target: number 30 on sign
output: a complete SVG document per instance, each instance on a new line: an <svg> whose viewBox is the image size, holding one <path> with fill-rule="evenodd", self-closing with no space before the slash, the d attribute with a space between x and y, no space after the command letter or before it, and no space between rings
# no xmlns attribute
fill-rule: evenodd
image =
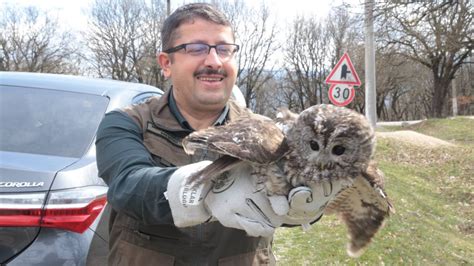
<svg viewBox="0 0 474 266"><path fill-rule="evenodd" d="M334 105L339 106L344 106L350 103L353 99L355 95L355 91L352 85L344 84L332 84L329 90L329 98Z"/></svg>

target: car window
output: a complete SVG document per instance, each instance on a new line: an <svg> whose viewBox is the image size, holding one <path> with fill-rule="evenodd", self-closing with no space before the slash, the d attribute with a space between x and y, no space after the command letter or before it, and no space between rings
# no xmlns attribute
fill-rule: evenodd
<svg viewBox="0 0 474 266"><path fill-rule="evenodd" d="M0 89L0 150L6 151L39 154L79 158L84 154L92 142L101 119L105 113L108 103L108 98L96 95L44 89L3 86Z"/></svg>

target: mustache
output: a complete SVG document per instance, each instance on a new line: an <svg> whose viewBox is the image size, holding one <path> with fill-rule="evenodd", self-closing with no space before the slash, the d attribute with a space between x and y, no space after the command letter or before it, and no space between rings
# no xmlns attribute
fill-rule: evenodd
<svg viewBox="0 0 474 266"><path fill-rule="evenodd" d="M227 77L227 72L223 69L218 69L205 68L198 70L193 74L194 76L195 77L199 75L221 75L225 77Z"/></svg>

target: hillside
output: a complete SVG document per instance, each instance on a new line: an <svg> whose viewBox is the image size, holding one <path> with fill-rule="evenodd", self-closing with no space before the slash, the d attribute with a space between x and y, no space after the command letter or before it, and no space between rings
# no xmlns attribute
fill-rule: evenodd
<svg viewBox="0 0 474 266"><path fill-rule="evenodd" d="M377 134L377 149L375 157L386 176L386 190L397 212L391 216L386 225L377 235L365 253L357 259L350 258L345 251L346 235L345 228L336 217L327 216L305 233L299 228L288 228L278 229L275 238L274 250L278 260L278 265L378 265L382 264L453 265L474 264L474 188L474 120L460 117L453 119L444 119L428 120L414 126L381 128Z"/></svg>

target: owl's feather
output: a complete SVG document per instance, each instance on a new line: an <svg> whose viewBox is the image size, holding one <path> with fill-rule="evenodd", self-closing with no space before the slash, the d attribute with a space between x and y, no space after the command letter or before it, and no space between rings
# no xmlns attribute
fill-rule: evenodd
<svg viewBox="0 0 474 266"><path fill-rule="evenodd" d="M261 116L245 116L222 126L212 127L192 133L183 140L183 146L187 154L193 154L196 149L208 150L238 158L241 160L261 164L267 164L272 163L284 156L288 149L286 145L284 134L271 119Z"/></svg>
<svg viewBox="0 0 474 266"><path fill-rule="evenodd" d="M368 168L360 175L356 177L352 185L348 188L343 190L329 203L325 209L325 214L335 214L343 221L348 229L348 234L350 241L347 246L347 253L352 257L357 257L361 255L373 237L382 226L385 220L390 214L394 212L394 209L383 189L383 174L372 161Z"/></svg>
<svg viewBox="0 0 474 266"><path fill-rule="evenodd" d="M261 116L244 116L223 126L213 127L198 131L192 133L183 140L183 146L187 154L193 154L196 149L212 151L224 155L212 164L190 178L190 181L198 184L221 174L221 173L230 169L238 163L244 161L254 164L263 165L271 164L280 159L288 152L288 147L283 133L271 119Z"/></svg>
<svg viewBox="0 0 474 266"><path fill-rule="evenodd" d="M341 180L348 184L367 167L373 153L375 142L375 133L365 117L351 109L329 105L315 105L301 112L293 122L283 122L291 125L285 134L290 151L285 157L286 161L285 167L288 180L293 186L310 182L318 182L325 179L336 180Z"/></svg>
<svg viewBox="0 0 474 266"><path fill-rule="evenodd" d="M338 214L348 227L351 240L348 249L349 255L358 255L370 241L392 209L383 189L383 175L371 161L375 143L374 131L364 116L350 109L328 105L315 105L298 114L283 109L274 121L260 116L244 117L225 125L194 132L184 139L183 145L187 153L192 153L197 149L212 151L224 155L190 179L199 183L215 177L241 163L250 164L254 170L253 174L258 177L265 186L267 194L287 195L293 187L309 185L328 180L340 180L344 188L328 206L325 212Z"/></svg>

